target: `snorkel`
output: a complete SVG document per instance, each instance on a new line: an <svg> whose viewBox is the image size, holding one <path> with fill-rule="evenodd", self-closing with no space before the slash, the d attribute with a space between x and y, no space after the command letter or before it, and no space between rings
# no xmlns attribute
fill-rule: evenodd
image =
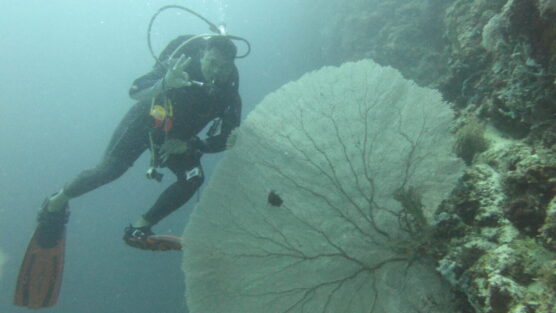
<svg viewBox="0 0 556 313"><path fill-rule="evenodd" d="M149 23L147 38L148 47L152 57L156 60L156 62L164 68L166 68L165 64L161 62L154 52L151 41L151 32L154 22L160 13L166 10L173 9L179 9L191 14L200 19L209 26L209 30L214 33L199 34L192 37L181 44L172 52L169 59L175 58L177 53L184 47L196 40L203 39L208 39L216 37L224 37L233 41L239 41L245 43L247 49L245 53L234 58L240 59L247 57L251 51L251 45L245 38L238 36L227 34L224 24L217 26L201 15L194 11L186 7L178 5L168 5L160 8L152 17Z"/></svg>

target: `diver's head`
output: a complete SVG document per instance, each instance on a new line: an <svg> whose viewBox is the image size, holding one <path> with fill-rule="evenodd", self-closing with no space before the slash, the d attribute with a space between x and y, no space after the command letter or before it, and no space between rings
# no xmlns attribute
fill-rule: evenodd
<svg viewBox="0 0 556 313"><path fill-rule="evenodd" d="M222 85L230 80L234 69L234 60L237 53L237 49L230 39L220 36L207 38L206 47L202 53L200 61L201 71L206 82L217 85Z"/></svg>

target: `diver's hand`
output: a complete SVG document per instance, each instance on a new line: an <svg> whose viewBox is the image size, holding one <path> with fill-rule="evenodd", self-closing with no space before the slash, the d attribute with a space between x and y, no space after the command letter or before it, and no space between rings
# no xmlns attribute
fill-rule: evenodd
<svg viewBox="0 0 556 313"><path fill-rule="evenodd" d="M182 154L187 155L193 155L193 154L201 151L201 140L196 136L191 139L187 141L179 140L181 139L169 139L159 148L160 163L163 166L172 155L178 155Z"/></svg>
<svg viewBox="0 0 556 313"><path fill-rule="evenodd" d="M187 142L177 139L169 139L160 147L159 152L161 164L165 164L172 154L183 154L188 151L188 146Z"/></svg>
<svg viewBox="0 0 556 313"><path fill-rule="evenodd" d="M177 60L170 60L167 72L164 78L165 84L166 89L170 89L179 88L192 85L188 74L185 70L191 62L191 57L186 57L183 53Z"/></svg>

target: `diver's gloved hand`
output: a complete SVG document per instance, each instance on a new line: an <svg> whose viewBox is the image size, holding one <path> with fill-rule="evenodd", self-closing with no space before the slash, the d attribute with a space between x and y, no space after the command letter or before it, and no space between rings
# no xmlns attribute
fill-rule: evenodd
<svg viewBox="0 0 556 313"><path fill-rule="evenodd" d="M173 59L167 62L166 66L167 70L163 77L155 82L151 87L145 88L140 90L137 85L133 85L130 90L130 96L134 99L140 101L149 101L161 93L174 88L179 88L192 85L188 72L185 71L191 62L191 58L184 55L182 55L177 59Z"/></svg>
<svg viewBox="0 0 556 313"><path fill-rule="evenodd" d="M166 90L171 89L184 87L192 84L190 80L189 75L185 70L191 62L191 57L186 57L183 53L177 60L171 60L168 65L168 69L165 75L164 80Z"/></svg>
<svg viewBox="0 0 556 313"><path fill-rule="evenodd" d="M160 147L159 151L160 161L162 165L165 164L171 155L188 154L192 154L199 150L199 146L200 140L198 137L194 137L194 138L188 141L184 141L179 139L169 139Z"/></svg>

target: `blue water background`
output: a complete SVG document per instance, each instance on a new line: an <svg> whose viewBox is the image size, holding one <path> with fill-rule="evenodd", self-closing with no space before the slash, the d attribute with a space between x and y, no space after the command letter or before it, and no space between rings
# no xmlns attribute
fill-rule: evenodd
<svg viewBox="0 0 556 313"><path fill-rule="evenodd" d="M283 84L320 65L318 38L319 17L312 14L301 0L272 1L250 0L208 1L163 1L117 0L74 1L67 0L31 1L5 0L0 3L0 166L0 248L8 257L0 284L0 313L29 312L11 305L17 272L27 243L36 224L35 217L40 203L83 169L94 166L100 159L113 130L133 102L127 95L131 82L151 69L153 61L147 50L146 32L149 19L158 8L167 4L182 4L196 10L215 22L226 21L230 33L248 38L253 46L252 56L237 62L241 77L241 92L244 102L244 116L267 94ZM143 175L149 163L146 153L121 179L71 202L72 213L69 225L64 283L58 306L43 312L100 313L163 313L186 312L180 253L152 253L128 248L121 239L123 228L143 213L174 178L168 172L162 184L146 180ZM167 42L180 34L206 32L205 24L177 12L164 12L153 27L153 46L159 53ZM156 232L181 235L195 200L154 228ZM220 156L206 156L203 161L208 176Z"/></svg>

